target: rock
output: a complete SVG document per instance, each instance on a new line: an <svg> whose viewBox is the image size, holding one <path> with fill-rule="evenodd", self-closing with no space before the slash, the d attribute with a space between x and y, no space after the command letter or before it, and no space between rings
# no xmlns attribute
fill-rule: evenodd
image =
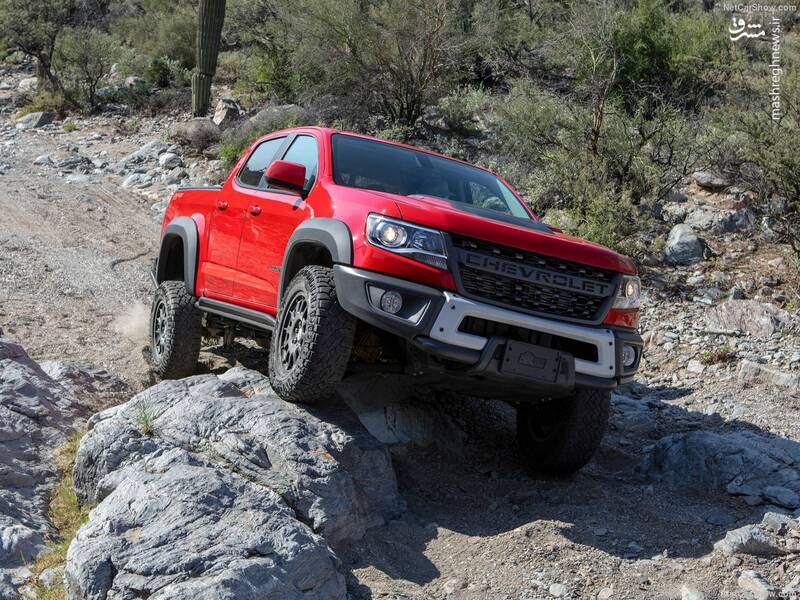
<svg viewBox="0 0 800 600"><path fill-rule="evenodd" d="M558 583L554 583L549 586L549 593L553 596L557 598L561 598L567 596L569 592L568 588L564 584Z"/></svg>
<svg viewBox="0 0 800 600"><path fill-rule="evenodd" d="M768 337L778 331L786 329L794 323L790 314L770 304L759 302L754 300L732 299L706 310L705 316L708 326L713 329L738 330L760 337Z"/></svg>
<svg viewBox="0 0 800 600"><path fill-rule="evenodd" d="M789 501L782 507L793 510L798 507L788 495L775 493L773 486L780 486L800 495L800 478L797 473L800 462L800 444L785 438L764 436L748 431L736 431L721 433L706 431L670 434L657 442L644 460L643 470L657 480L684 487L689 486L699 490L716 489L725 490L732 495L755 499L762 502ZM691 479L685 476L691 472Z"/></svg>
<svg viewBox="0 0 800 600"><path fill-rule="evenodd" d="M771 600L774 596L775 592L774 588L770 585L757 572L748 570L741 573L737 581L738 587L750 593L757 600Z"/></svg>
<svg viewBox="0 0 800 600"><path fill-rule="evenodd" d="M721 191L728 187L732 184L728 176L710 171L706 170L700 170L693 173L692 177L697 185L705 189L712 191Z"/></svg>
<svg viewBox="0 0 800 600"><path fill-rule="evenodd" d="M788 515L772 511L768 511L763 515L761 525L767 530L778 535L783 535L790 531L800 532L800 520L799 520Z"/></svg>
<svg viewBox="0 0 800 600"><path fill-rule="evenodd" d="M397 491L396 480L387 449L366 432L349 410L342 406L325 412L323 420L318 409L312 414L301 407L283 402L272 391L266 377L245 369L234 369L219 377L207 376L164 382L140 394L127 403L94 416L90 421L91 430L82 441L74 470L75 486L81 501L100 502L125 478L125 466L174 448L190 450L247 477L252 482L278 492L302 520L332 543L360 538L368 528L380 525L404 510L404 504ZM144 406L153 416L155 434L147 436L140 432L136 422ZM253 397L246 397L237 386L244 388Z"/></svg>
<svg viewBox="0 0 800 600"><path fill-rule="evenodd" d="M664 252L665 257L668 262L677 265L685 265L694 264L703 260L704 252L704 244L700 238L699 239L690 226L683 224L678 224L673 227L669 234Z"/></svg>
<svg viewBox="0 0 800 600"><path fill-rule="evenodd" d="M17 129L28 129L39 128L52 123L54 118L53 112L45 111L33 112L26 115L17 120L15 125Z"/></svg>
<svg viewBox="0 0 800 600"><path fill-rule="evenodd" d="M141 87L146 85L146 81L142 78L134 76L128 76L124 81L124 87L129 88L134 88Z"/></svg>
<svg viewBox="0 0 800 600"><path fill-rule="evenodd" d="M89 522L80 529L69 548L65 573L66 587L70 600L103 600L107 598L144 597L184 600L208 598L270 597L292 599L345 599L346 591L344 577L338 570L338 561L322 538L296 519L293 512L277 493L230 471L218 468L175 447L156 457L130 465L123 480L91 513Z"/></svg>
<svg viewBox="0 0 800 600"><path fill-rule="evenodd" d="M722 210L703 206L691 211L686 217L683 222L699 230L709 230L717 234L729 233L739 231L745 231L750 229L756 224L756 217L749 209L745 208L737 210Z"/></svg>
<svg viewBox="0 0 800 600"><path fill-rule="evenodd" d="M681 600L705 600L705 595L694 587L683 585L681 589Z"/></svg>
<svg viewBox="0 0 800 600"><path fill-rule="evenodd" d="M44 154L35 158L33 162L34 165L51 166L53 165L53 161L50 154Z"/></svg>
<svg viewBox="0 0 800 600"><path fill-rule="evenodd" d="M221 128L225 128L235 123L243 116L244 112L238 101L232 98L221 98L216 105L213 122Z"/></svg>
<svg viewBox="0 0 800 600"><path fill-rule="evenodd" d="M688 373L695 374L701 374L705 371L706 367L703 363L697 360L693 359L688 362L686 369Z"/></svg>
<svg viewBox="0 0 800 600"><path fill-rule="evenodd" d="M59 476L52 458L53 450L67 441L74 431L82 426L84 416L102 407L105 402L104 388L89 386L79 389L71 383L78 380L95 381L94 374L79 367L69 367L56 363L38 364L29 358L22 347L7 337L0 337L0 598L16 597L5 594L4 587L9 571L34 560L45 548L45 538L53 532L48 519L48 499Z"/></svg>
<svg viewBox="0 0 800 600"><path fill-rule="evenodd" d="M612 588L604 587L598 592L597 599L600 600L608 600L613 597L614 593Z"/></svg>
<svg viewBox="0 0 800 600"><path fill-rule="evenodd" d="M151 186L153 182L153 177L144 173L133 173L124 180L121 185L124 188L133 188L142 189Z"/></svg>
<svg viewBox="0 0 800 600"><path fill-rule="evenodd" d="M202 152L220 140L220 129L211 119L205 118L195 118L186 123L177 124L171 134L172 139L181 145L189 147L193 149L197 152Z"/></svg>
<svg viewBox="0 0 800 600"><path fill-rule="evenodd" d="M737 379L742 384L750 385L761 383L793 390L800 390L800 373L794 373L781 371L747 360L743 360L740 365L737 375Z"/></svg>
<svg viewBox="0 0 800 600"><path fill-rule="evenodd" d="M62 584L64 575L64 566L57 566L45 569L40 575L38 579L39 584L45 587L52 587Z"/></svg>
<svg viewBox="0 0 800 600"><path fill-rule="evenodd" d="M738 554L745 554L757 556L778 556L785 553L784 549L779 546L775 538L755 525L748 525L728 532L725 537L714 545L715 549L727 556Z"/></svg>
<svg viewBox="0 0 800 600"><path fill-rule="evenodd" d="M29 95L35 94L38 89L38 79L35 77L28 77L20 80L17 87L17 91L22 94Z"/></svg>
<svg viewBox="0 0 800 600"><path fill-rule="evenodd" d="M180 167L177 167L168 172L163 181L168 185L178 185L185 180L189 178L188 172L184 169Z"/></svg>
<svg viewBox="0 0 800 600"><path fill-rule="evenodd" d="M89 171L94 168L94 164L90 158L77 154L73 153L67 156L55 159L53 166L61 171Z"/></svg>
<svg viewBox="0 0 800 600"><path fill-rule="evenodd" d="M167 169L173 169L178 168L183 166L183 161L179 155L170 152L166 152L158 157L158 162L160 167Z"/></svg>
<svg viewBox="0 0 800 600"><path fill-rule="evenodd" d="M465 587L464 582L457 578L452 578L447 581L443 586L443 590L446 595L451 595Z"/></svg>

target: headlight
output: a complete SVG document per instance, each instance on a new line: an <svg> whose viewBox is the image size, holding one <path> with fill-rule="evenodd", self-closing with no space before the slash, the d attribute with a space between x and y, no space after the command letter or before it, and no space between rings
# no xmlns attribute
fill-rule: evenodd
<svg viewBox="0 0 800 600"><path fill-rule="evenodd" d="M621 283L618 294L614 302L613 308L623 309L640 308L640 300L641 286L639 277L633 276L624 276Z"/></svg>
<svg viewBox="0 0 800 600"><path fill-rule="evenodd" d="M447 255L443 237L441 232L410 224L376 214L370 214L367 219L366 233L368 241L374 245L384 249L437 268L447 270Z"/></svg>

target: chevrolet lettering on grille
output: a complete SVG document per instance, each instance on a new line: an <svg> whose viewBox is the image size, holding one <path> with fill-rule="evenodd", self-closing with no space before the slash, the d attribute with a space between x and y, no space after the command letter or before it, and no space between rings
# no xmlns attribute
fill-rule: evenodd
<svg viewBox="0 0 800 600"><path fill-rule="evenodd" d="M464 264L477 269L500 274L509 277L533 282L550 287L580 292L587 295L598 297L606 297L612 294L612 286L609 284L585 278L539 269L528 265L468 251L460 250L460 261Z"/></svg>

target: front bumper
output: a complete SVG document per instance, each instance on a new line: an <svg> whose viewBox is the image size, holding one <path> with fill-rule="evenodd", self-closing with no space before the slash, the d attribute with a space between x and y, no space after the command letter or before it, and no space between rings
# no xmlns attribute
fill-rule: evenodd
<svg viewBox="0 0 800 600"><path fill-rule="evenodd" d="M440 377L452 388L455 381L447 381L451 376L460 380L469 380L470 391L483 379L496 392L497 386L514 388L519 393L519 385L535 386L538 393L555 393L568 391L577 386L611 389L631 379L638 369L643 347L641 337L635 332L600 326L584 326L530 315L465 298L455 293L352 267L336 265L334 269L338 300L344 309L369 324L404 338L424 354L435 359ZM558 375L554 381L543 381L503 370L502 363L504 353L512 339L496 335L483 336L465 331L463 325L469 317L519 330L534 332L537 340L567 340L580 343L582 348L591 350L579 358L557 347L542 347L542 354L554 362ZM391 289L403 295L403 307L397 315L392 315L380 309L380 296ZM627 367L623 366L622 353L626 344L635 350L635 361Z"/></svg>

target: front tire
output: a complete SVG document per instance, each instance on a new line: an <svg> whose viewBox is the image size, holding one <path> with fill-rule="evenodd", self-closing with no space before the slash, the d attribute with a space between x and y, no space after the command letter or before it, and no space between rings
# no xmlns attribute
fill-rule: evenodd
<svg viewBox="0 0 800 600"><path fill-rule="evenodd" d="M534 471L554 475L566 475L576 472L590 461L598 449L607 428L610 406L610 391L578 388L569 397L533 404L520 405L517 410L517 438L524 459Z"/></svg>
<svg viewBox="0 0 800 600"><path fill-rule="evenodd" d="M333 393L333 388L343 378L351 353L357 320L341 308L337 299L332 269L319 266L304 267L292 280L283 295L269 354L269 376L273 388L280 397L289 402L311 404L317 403Z"/></svg>
<svg viewBox="0 0 800 600"><path fill-rule="evenodd" d="M194 299L187 291L183 281L164 281L159 285L152 304L150 326L151 339L150 358L152 372L158 380L179 379L193 374L199 358L202 336L201 312L194 306Z"/></svg>

